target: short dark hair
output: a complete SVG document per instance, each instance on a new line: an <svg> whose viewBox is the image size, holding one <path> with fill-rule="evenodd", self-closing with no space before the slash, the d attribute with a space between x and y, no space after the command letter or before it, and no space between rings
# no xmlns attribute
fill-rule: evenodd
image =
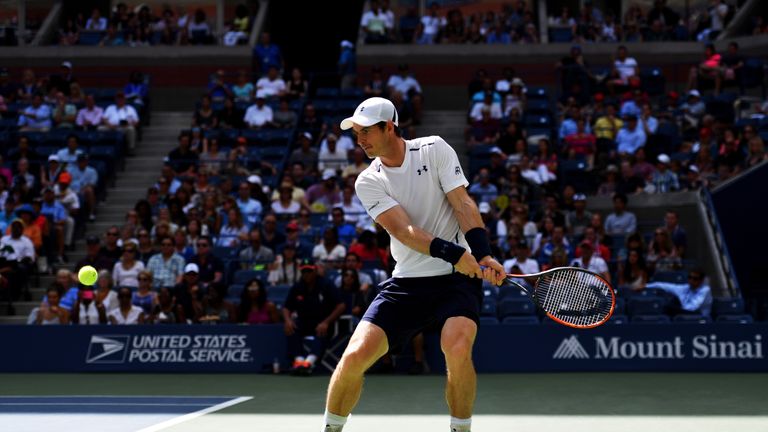
<svg viewBox="0 0 768 432"><path fill-rule="evenodd" d="M376 122L376 126L380 128L382 131L386 131L387 121L382 121L377 123ZM402 135L401 131L399 127L393 123L394 132L397 137L401 137Z"/></svg>
<svg viewBox="0 0 768 432"><path fill-rule="evenodd" d="M628 198L625 194L621 193L615 193L612 199L613 201L620 200L625 206L628 202Z"/></svg>

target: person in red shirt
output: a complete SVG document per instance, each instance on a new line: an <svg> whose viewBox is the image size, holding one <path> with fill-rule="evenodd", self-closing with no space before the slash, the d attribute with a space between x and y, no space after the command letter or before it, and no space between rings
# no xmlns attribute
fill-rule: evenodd
<svg viewBox="0 0 768 432"><path fill-rule="evenodd" d="M386 250L378 247L377 241L375 233L369 230L365 230L360 235L355 243L350 246L349 253L354 253L359 257L361 261L376 261L380 263L381 268L388 268L388 254Z"/></svg>
<svg viewBox="0 0 768 432"><path fill-rule="evenodd" d="M585 132L585 122L582 118L577 121L577 132L566 136L565 141L566 145L564 150L570 160L582 157L586 160L589 170L594 166L594 155L596 147L596 138L594 134Z"/></svg>

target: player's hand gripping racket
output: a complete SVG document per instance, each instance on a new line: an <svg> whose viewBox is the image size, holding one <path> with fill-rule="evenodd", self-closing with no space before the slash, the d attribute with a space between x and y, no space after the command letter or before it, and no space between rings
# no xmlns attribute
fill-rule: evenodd
<svg viewBox="0 0 768 432"><path fill-rule="evenodd" d="M545 312L547 316L556 322L574 328L594 328L607 322L613 313L615 306L615 292L612 286L600 276L590 271L575 267L560 267L543 272L525 275L508 274L503 283L514 285L530 296L534 303ZM526 279L532 284L533 290L514 280L519 278Z"/></svg>

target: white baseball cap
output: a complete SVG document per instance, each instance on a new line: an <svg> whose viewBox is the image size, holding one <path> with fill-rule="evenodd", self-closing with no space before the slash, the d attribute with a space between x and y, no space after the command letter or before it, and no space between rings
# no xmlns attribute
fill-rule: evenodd
<svg viewBox="0 0 768 432"><path fill-rule="evenodd" d="M490 213L491 209L491 207L489 203L487 202L481 202L478 207L478 209L481 214L486 213Z"/></svg>
<svg viewBox="0 0 768 432"><path fill-rule="evenodd" d="M199 268L197 264L195 263L187 263L184 269L184 273L199 273Z"/></svg>
<svg viewBox="0 0 768 432"><path fill-rule="evenodd" d="M666 164L670 164L671 160L669 156L663 153L658 155L657 160L661 163Z"/></svg>
<svg viewBox="0 0 768 432"><path fill-rule="evenodd" d="M342 130L347 130L353 127L353 123L364 127L368 127L380 122L391 120L397 127L398 123L398 116L395 108L392 102L387 99L379 97L372 97L362 102L356 109L354 115L343 120L340 125Z"/></svg>

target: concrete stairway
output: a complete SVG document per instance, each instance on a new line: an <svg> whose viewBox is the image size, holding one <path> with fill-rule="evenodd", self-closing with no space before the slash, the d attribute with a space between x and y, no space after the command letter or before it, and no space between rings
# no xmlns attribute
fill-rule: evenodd
<svg viewBox="0 0 768 432"><path fill-rule="evenodd" d="M152 112L152 126L144 128L142 141L138 142L135 155L125 158L125 169L117 173L115 185L107 190L106 200L97 204L96 221L87 223L85 236L96 235L103 238L107 229L113 225L122 226L127 212L139 200L146 197L146 191L159 177L163 163L163 159L177 144L177 137L181 129L189 127L191 116L189 112ZM16 315L5 315L5 305L0 306L0 323L24 323L33 308L38 306L47 286L55 280L54 276L42 275L38 277L32 276L30 283L31 301L23 301L15 302ZM68 268L75 272L75 263L85 256L85 246L84 237L76 240L76 250L67 253L69 263L56 268Z"/></svg>
<svg viewBox="0 0 768 432"><path fill-rule="evenodd" d="M467 125L466 120L467 113L462 110L428 110L423 113L422 124L416 128L417 136L439 135L456 150L465 172L468 167L468 158L466 154L466 148L464 136L464 132Z"/></svg>

